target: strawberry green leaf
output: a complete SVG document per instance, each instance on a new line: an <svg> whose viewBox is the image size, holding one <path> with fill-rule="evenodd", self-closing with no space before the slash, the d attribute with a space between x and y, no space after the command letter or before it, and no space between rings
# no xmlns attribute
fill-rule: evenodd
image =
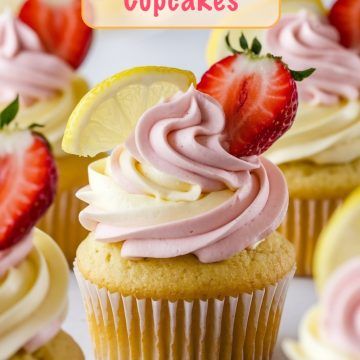
<svg viewBox="0 0 360 360"><path fill-rule="evenodd" d="M302 71L298 71L290 70L290 71L294 80L297 81L301 81L307 78L312 75L315 71L317 69L313 68L310 68Z"/></svg>
<svg viewBox="0 0 360 360"><path fill-rule="evenodd" d="M19 110L19 96L17 96L15 100L8 105L0 114L0 129L2 129L6 126L10 124L15 118Z"/></svg>
<svg viewBox="0 0 360 360"><path fill-rule="evenodd" d="M251 52L252 52L257 55L261 54L262 46L259 40L255 37L253 40L251 47Z"/></svg>
<svg viewBox="0 0 360 360"><path fill-rule="evenodd" d="M244 34L245 33L242 33L239 41L240 43L241 48L244 50L248 50L249 48L248 42Z"/></svg>

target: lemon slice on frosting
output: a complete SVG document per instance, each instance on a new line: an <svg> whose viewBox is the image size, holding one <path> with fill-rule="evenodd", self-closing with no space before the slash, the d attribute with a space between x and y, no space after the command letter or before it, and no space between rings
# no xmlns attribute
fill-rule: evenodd
<svg viewBox="0 0 360 360"><path fill-rule="evenodd" d="M141 115L149 108L155 105L163 99L170 97L179 91L185 92L192 84L196 85L196 79L192 72L174 68L149 66L130 69L117 74L102 82L85 95L73 112L68 122L65 132L62 145L64 151L81 156L94 156L102 152L106 152L125 141L132 131Z"/></svg>
<svg viewBox="0 0 360 360"><path fill-rule="evenodd" d="M264 52L267 51L264 39L266 29L246 28L248 29L233 29L229 30L225 29L216 29L211 32L207 47L206 58L209 65L213 64L219 60L231 54L226 45L225 39L228 32L230 35L230 42L235 49L240 50L239 38L243 32L247 39L251 43L254 37L257 37L263 45ZM326 13L321 0L283 0L281 5L282 9L282 14L295 13L304 9L309 9L309 11L314 11L322 13ZM256 12L258 10L248 7L248 11ZM269 0L261 0L265 3Z"/></svg>
<svg viewBox="0 0 360 360"><path fill-rule="evenodd" d="M337 209L332 217L320 235L315 253L314 262L314 279L319 290L321 290L332 272L339 266L354 256L360 256L360 187L349 196L341 207Z"/></svg>

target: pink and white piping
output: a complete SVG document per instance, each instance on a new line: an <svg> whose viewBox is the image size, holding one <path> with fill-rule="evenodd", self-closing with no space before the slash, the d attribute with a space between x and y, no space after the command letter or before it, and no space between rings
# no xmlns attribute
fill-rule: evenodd
<svg viewBox="0 0 360 360"><path fill-rule="evenodd" d="M25 105L29 105L39 100L46 100L54 96L57 92L62 91L69 87L74 76L72 69L61 59L46 52L43 47L37 34L28 26L13 16L9 10L0 15L0 103L7 103L19 95L21 100Z"/></svg>
<svg viewBox="0 0 360 360"><path fill-rule="evenodd" d="M351 355L355 358L360 357L360 257L357 257L339 268L330 279L327 284L322 299L322 307L321 332L324 339L333 344L341 350Z"/></svg>
<svg viewBox="0 0 360 360"><path fill-rule="evenodd" d="M315 105L332 105L338 103L341 99L356 100L360 98L360 57L355 53L340 44L340 36L336 29L328 23L326 18L316 14L312 14L304 10L297 14L284 15L275 27L266 32L266 43L269 51L282 57L284 61L294 70L301 70L305 65L316 69L315 74L298 84L300 99Z"/></svg>
<svg viewBox="0 0 360 360"><path fill-rule="evenodd" d="M224 260L262 240L280 225L287 209L288 197L286 183L279 169L266 159L258 157L237 158L228 153L224 144L224 135L225 117L221 106L212 98L190 87L186 93L178 94L173 98L150 109L140 118L133 135L128 140L125 145L114 150L111 156L109 170L107 174L116 185L119 191L134 199L138 196L146 196L154 205L154 209L161 206L171 206L170 212L179 207L200 203L209 196L223 192L229 194L223 201L193 216L187 215L168 221L157 221L153 224L145 223L146 217L135 219L133 224L129 225L122 221L121 209L107 212L101 200L101 190L97 193L97 186L90 181L90 186L80 191L78 196L90 205L80 214L81 223L89 230L93 231L97 240L105 242L117 242L124 241L121 252L124 257L136 257L168 258L193 253L202 261L206 263ZM188 184L198 190L192 199L185 198L175 200L165 196L179 183ZM130 170L123 158L131 158L134 165ZM163 191L157 191L160 186Z"/></svg>

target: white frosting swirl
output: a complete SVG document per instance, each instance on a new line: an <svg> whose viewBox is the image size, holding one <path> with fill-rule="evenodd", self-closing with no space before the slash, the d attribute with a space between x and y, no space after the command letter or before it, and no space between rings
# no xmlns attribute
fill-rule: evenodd
<svg viewBox="0 0 360 360"><path fill-rule="evenodd" d="M329 164L350 162L360 157L360 101L353 101L329 106L313 106L303 102L299 104L298 114L291 130L277 141L264 155L275 163L280 164L298 160L302 160L306 159L318 164Z"/></svg>
<svg viewBox="0 0 360 360"><path fill-rule="evenodd" d="M17 351L26 346L33 350L32 344L33 340L39 345L38 339L44 328L53 327L63 315L67 305L68 267L65 259L57 245L45 234L35 229L34 234L34 248L26 258L17 266L10 269L4 277L0 278L0 359L5 360L14 355Z"/></svg>

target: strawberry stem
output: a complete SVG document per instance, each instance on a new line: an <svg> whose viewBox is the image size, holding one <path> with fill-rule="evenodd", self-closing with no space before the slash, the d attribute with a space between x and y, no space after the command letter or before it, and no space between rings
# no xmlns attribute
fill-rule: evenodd
<svg viewBox="0 0 360 360"><path fill-rule="evenodd" d="M245 33L242 33L240 39L239 38L240 47L245 51L249 50L249 46L246 38L244 34Z"/></svg>
<svg viewBox="0 0 360 360"><path fill-rule="evenodd" d="M0 114L0 130L2 129L11 123L15 118L19 110L19 96L17 96Z"/></svg>
<svg viewBox="0 0 360 360"><path fill-rule="evenodd" d="M253 40L251 47L251 52L252 52L257 55L261 54L262 46L259 40L255 37Z"/></svg>
<svg viewBox="0 0 360 360"><path fill-rule="evenodd" d="M230 43L230 33L228 33L225 38L225 40L228 50L233 54L241 54L241 51L239 51L233 48L231 44Z"/></svg>
<svg viewBox="0 0 360 360"><path fill-rule="evenodd" d="M290 70L290 72L292 76L295 81L299 81L299 82L307 78L312 75L315 71L317 69L313 68L311 68L301 71Z"/></svg>
<svg viewBox="0 0 360 360"><path fill-rule="evenodd" d="M227 47L231 53L236 54L242 54L251 55L259 57L262 49L262 45L259 40L255 37L252 42L251 48L249 48L249 44L243 32L239 39L240 46L243 51L240 51L233 48L230 42L230 32L226 34L225 40ZM294 80L299 82L307 78L313 74L316 69L314 68L310 68L302 71L298 71L292 70L287 67L291 74ZM282 57L273 55L269 53L266 56L266 57L283 62Z"/></svg>

